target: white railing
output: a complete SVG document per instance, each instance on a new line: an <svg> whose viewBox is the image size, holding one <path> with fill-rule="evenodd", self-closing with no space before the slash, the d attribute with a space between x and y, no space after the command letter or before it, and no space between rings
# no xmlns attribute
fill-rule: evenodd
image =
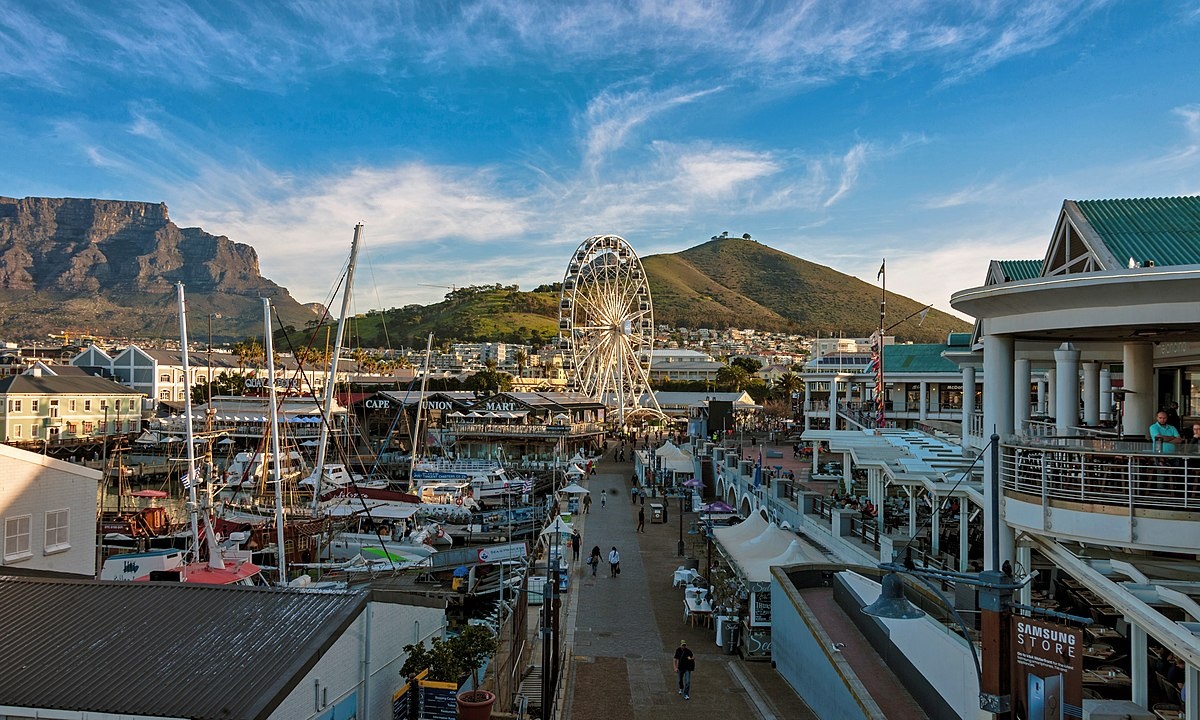
<svg viewBox="0 0 1200 720"><path fill-rule="evenodd" d="M1050 499L1129 508L1154 508L1168 510L1200 510L1200 448L1185 447L1170 453L1153 452L1149 443L1115 441L1085 438L1020 439L1003 442L1000 471L1004 489Z"/></svg>

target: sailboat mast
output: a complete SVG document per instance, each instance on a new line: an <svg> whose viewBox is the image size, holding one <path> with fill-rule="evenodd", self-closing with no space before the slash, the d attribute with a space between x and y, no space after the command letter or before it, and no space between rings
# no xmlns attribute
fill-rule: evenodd
<svg viewBox="0 0 1200 720"><path fill-rule="evenodd" d="M428 335L426 353L417 412L412 439L411 447L409 491L413 492L415 488L414 478L415 468L417 461L417 452L420 439L421 418L424 412L427 382L429 371L429 365L432 347L433 333Z"/></svg>
<svg viewBox="0 0 1200 720"><path fill-rule="evenodd" d="M197 480L192 411L191 388L188 348L188 338L186 318L186 306L183 282L177 282L177 297L181 343L181 360L184 388L185 408L184 412L187 462L185 479L188 492L188 504L193 542L192 561L199 562L199 532L198 509L196 486Z"/></svg>
<svg viewBox="0 0 1200 720"><path fill-rule="evenodd" d="M275 379L275 367L273 353L273 341L271 325L271 307L269 298L262 298L264 317L264 349L267 362L267 369L270 409L270 431L273 474L273 480L275 484L275 516L277 535L277 559L279 570L279 581L282 586L287 584L282 486L282 470L283 456L281 455L277 390Z"/></svg>
<svg viewBox="0 0 1200 720"><path fill-rule="evenodd" d="M364 225L360 223L355 226L350 256L347 268L346 280L328 376L326 381L323 416L315 466L313 475L314 487L313 510L315 516L318 511L331 422L337 371L339 364L346 320L348 313L358 250Z"/></svg>

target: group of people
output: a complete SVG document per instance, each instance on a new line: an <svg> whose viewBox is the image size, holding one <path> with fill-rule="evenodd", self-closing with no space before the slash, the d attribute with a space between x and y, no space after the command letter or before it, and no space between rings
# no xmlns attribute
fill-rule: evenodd
<svg viewBox="0 0 1200 720"><path fill-rule="evenodd" d="M620 554L616 546L612 546L608 554L608 560L610 571L610 577L617 577L620 573ZM598 545L592 548L586 563L591 566L593 578L597 576L598 569L602 561L602 552Z"/></svg>

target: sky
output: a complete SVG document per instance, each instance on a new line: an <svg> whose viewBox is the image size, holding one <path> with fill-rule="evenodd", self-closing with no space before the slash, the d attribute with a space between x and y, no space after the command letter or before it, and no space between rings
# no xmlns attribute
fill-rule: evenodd
<svg viewBox="0 0 1200 720"><path fill-rule="evenodd" d="M358 221L365 225L354 300L356 311L438 301L451 287L497 283L528 288L562 280L571 252L591 235L620 234L640 256L679 252L727 231L874 283L885 257L888 289L947 310L952 292L982 284L989 260L1042 258L1063 200L1172 196L1200 193L1200 2L794 1L603 0L231 1L0 0L0 195L103 198L167 203L172 221L255 247L262 272L303 302L329 302Z"/></svg>

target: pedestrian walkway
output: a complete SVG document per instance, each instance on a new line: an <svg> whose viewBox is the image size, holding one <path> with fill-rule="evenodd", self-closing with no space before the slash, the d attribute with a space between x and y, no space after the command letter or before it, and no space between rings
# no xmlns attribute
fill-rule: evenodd
<svg viewBox="0 0 1200 720"><path fill-rule="evenodd" d="M745 662L715 646L713 629L690 626L684 618L682 591L672 586L673 572L684 560L677 555L677 541L696 517L691 513L680 516L676 499L669 500L667 523L646 523L646 533L636 533L638 507L630 502L631 463L614 463L609 455L586 485L594 496L590 514L578 516L577 524L583 536L581 559L597 544L605 557L613 545L621 554L621 575L612 579L605 564L594 579L584 563L574 563L564 628L569 667L564 668L564 686L560 702L560 716L565 720L636 720L655 718L698 720L740 718L771 720L816 718L768 662ZM697 658L690 701L679 695L671 658L680 641L685 639ZM607 493L607 507L600 507L600 492Z"/></svg>

